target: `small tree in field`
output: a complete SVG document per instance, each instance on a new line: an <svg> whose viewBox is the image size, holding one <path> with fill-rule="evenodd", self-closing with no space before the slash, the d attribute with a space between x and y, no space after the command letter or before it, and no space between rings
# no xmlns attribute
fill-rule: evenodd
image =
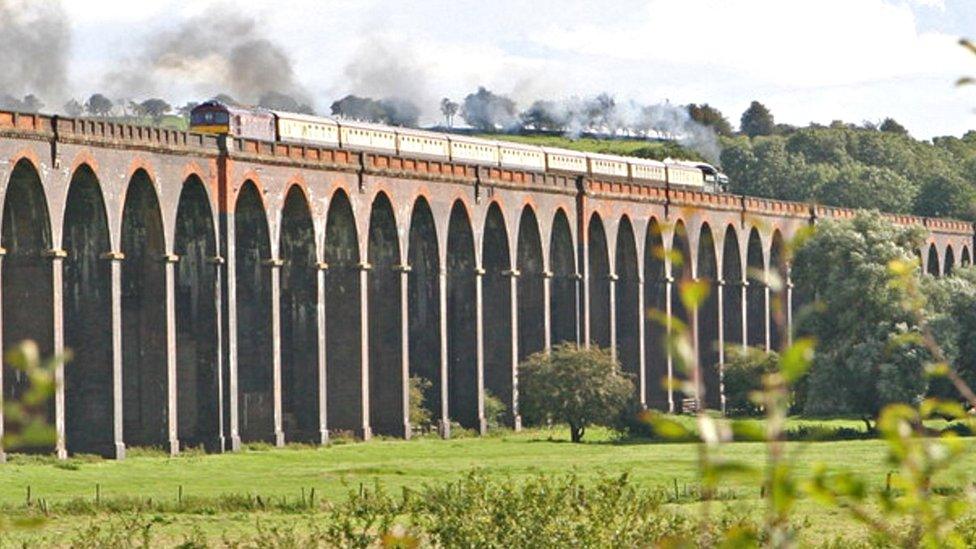
<svg viewBox="0 0 976 549"><path fill-rule="evenodd" d="M608 350L595 347L584 349L568 342L555 347L550 354L542 352L531 355L520 365L519 378L522 415L530 422L544 422L548 420L569 423L572 442L580 442L588 425L611 425L627 404L635 389L633 383L621 370L619 365Z"/></svg>

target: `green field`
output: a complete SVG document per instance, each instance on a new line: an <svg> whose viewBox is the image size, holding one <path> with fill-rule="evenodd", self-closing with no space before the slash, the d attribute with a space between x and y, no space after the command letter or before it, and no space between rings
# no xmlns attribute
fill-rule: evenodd
<svg viewBox="0 0 976 549"><path fill-rule="evenodd" d="M684 443L659 443L617 440L607 431L590 431L584 444L569 444L567 432L558 429L497 433L487 437L446 440L423 438L410 441L376 440L366 443L342 443L322 448L290 447L283 449L253 448L234 454L212 455L193 454L172 458L150 451L138 451L122 462L77 458L62 463L46 457L12 456L7 464L0 466L0 507L8 521L2 540L60 544L85 530L118 520L144 520L153 528L155 544L163 541L177 544L191 531L214 542L273 524L293 529L321 517L317 511L266 510L186 512L173 508L181 491L184 499L240 495L261 496L263 501L296 502L314 490L320 500L340 501L364 486L380 485L392 492L455 481L474 470L492 478L523 480L539 475L577 475L586 482L627 473L636 485L679 496L668 506L692 514L700 503L680 497L697 486L697 445ZM800 476L808 475L815 464L856 472L871 483L873 489L882 489L887 471L884 442L874 440L788 444ZM861 535L861 528L834 509L823 508L808 500L802 500L797 508L802 539L810 542L842 535ZM722 485L723 502L713 503L720 510L760 517L762 503L755 478L741 478ZM721 457L762 466L765 453L762 443L731 443L722 448ZM976 460L968 457L935 483L945 486L969 485L976 474ZM20 518L36 516L39 502L50 509L47 520L30 528L11 527ZM167 509L130 513L124 510L127 501L166 503ZM74 510L67 502L94 502L97 497L105 510ZM832 424L856 428L859 422L847 421ZM27 508L28 488L32 504Z"/></svg>
<svg viewBox="0 0 976 549"><path fill-rule="evenodd" d="M489 139L509 141L547 147L561 148L585 152L630 156L659 160L663 160L669 157L678 159L701 160L701 156L697 153L683 147L676 142L620 138L608 138L600 139L587 137L572 139L563 136L545 135L492 134L483 134L478 137Z"/></svg>

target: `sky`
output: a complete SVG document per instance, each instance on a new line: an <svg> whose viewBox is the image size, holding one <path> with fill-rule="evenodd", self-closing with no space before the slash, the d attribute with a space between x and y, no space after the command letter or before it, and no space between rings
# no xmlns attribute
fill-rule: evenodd
<svg viewBox="0 0 976 549"><path fill-rule="evenodd" d="M255 21L254 34L284 51L298 87L321 113L347 92L376 97L405 95L423 106L428 123L436 120L438 100L446 96L458 101L481 85L513 97L522 108L539 98L558 99L609 92L618 99L650 103L709 103L721 109L735 125L752 99L768 105L778 122L802 125L839 119L857 123L894 117L919 138L963 133L976 126L976 87L955 87L959 77L976 74L976 57L958 45L960 36L976 36L976 0L608 0L596 1L516 0L288 0L223 3L203 0L65 1L60 6L70 30L66 94L81 98L104 87L120 67L138 67L161 33L178 31L186 20L234 11ZM155 83L132 94L156 93L176 103L204 99L219 71L206 68L207 58L190 73L157 72ZM214 40L221 40L222 16L211 21ZM27 0L0 0L2 4Z"/></svg>

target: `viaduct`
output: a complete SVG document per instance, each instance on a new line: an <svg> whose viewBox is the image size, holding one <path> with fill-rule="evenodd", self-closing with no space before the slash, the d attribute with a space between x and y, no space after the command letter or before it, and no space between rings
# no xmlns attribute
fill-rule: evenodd
<svg viewBox="0 0 976 549"><path fill-rule="evenodd" d="M484 398L489 391L507 404L509 424L519 427L517 366L521 358L560 342L591 342L614 349L624 369L634 375L642 402L655 409L679 410L683 400L666 380L681 377L663 344L664 328L643 313L653 308L685 319L691 327L707 406L719 408L724 344L775 346L788 335L795 303L782 245L801 228L825 218L852 216L852 210L649 186L628 181L525 172L346 150L276 144L87 120L0 112L0 280L3 347L33 338L45 354L73 353L57 370L58 388L48 411L57 430L56 454L95 453L122 459L129 445L232 450L249 441L321 443L339 431L367 438L374 432L409 438L408 378L417 375L432 382L426 398L446 437L452 424L485 431ZM928 242L920 253L924 269L938 276L973 258L973 225L956 221L891 215L894 222L927 226ZM676 280L707 280L713 291L697 310L683 310ZM16 398L26 387L21 374L5 366L1 380L4 398Z"/></svg>

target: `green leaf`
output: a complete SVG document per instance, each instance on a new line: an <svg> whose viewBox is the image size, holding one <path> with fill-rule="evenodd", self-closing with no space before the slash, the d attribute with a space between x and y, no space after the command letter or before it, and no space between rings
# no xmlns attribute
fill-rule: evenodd
<svg viewBox="0 0 976 549"><path fill-rule="evenodd" d="M787 383L793 383L799 380L808 370L813 361L815 345L815 340L810 337L804 337L795 340L793 344L782 353L781 358L781 371Z"/></svg>
<svg viewBox="0 0 976 549"><path fill-rule="evenodd" d="M708 280L699 279L697 280L682 280L679 284L681 300L687 310L693 310L699 308L705 301L710 293L710 284Z"/></svg>

